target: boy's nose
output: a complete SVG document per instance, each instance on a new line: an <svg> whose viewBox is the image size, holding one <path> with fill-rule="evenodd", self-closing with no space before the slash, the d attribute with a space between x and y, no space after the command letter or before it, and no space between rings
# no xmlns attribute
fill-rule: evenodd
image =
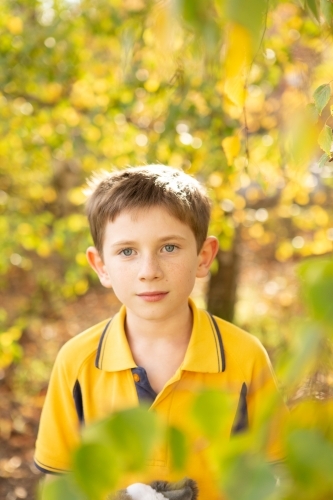
<svg viewBox="0 0 333 500"><path fill-rule="evenodd" d="M158 259L158 258L150 256L149 257L143 258L140 264L141 264L140 267L138 276L140 280L153 280L161 277L163 273L162 272Z"/></svg>

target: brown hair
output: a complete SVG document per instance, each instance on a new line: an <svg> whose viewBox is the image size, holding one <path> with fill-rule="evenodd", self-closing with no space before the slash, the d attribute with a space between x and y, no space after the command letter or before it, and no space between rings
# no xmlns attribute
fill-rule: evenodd
<svg viewBox="0 0 333 500"><path fill-rule="evenodd" d="M126 169L110 173L106 171L94 177L88 182L90 195L87 201L86 210L95 247L102 257L104 234L105 227L108 221L113 221L122 211L159 206L165 207L169 213L190 227L196 238L198 252L199 252L207 236L210 214L210 201L202 185L192 177L180 170L162 165L149 165L142 167L130 167Z"/></svg>

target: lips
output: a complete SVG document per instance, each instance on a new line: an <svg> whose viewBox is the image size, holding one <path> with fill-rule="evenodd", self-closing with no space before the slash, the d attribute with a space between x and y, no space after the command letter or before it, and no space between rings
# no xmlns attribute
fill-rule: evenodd
<svg viewBox="0 0 333 500"><path fill-rule="evenodd" d="M156 302L163 299L169 292L159 291L155 291L151 292L144 292L137 294L137 295L145 301L148 302Z"/></svg>

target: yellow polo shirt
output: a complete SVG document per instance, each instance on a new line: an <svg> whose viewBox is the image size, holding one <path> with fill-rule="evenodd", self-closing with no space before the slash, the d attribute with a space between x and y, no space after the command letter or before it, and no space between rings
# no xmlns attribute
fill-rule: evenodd
<svg viewBox="0 0 333 500"><path fill-rule="evenodd" d="M113 318L96 325L67 342L59 352L52 374L41 418L35 454L35 464L43 471L49 473L61 473L69 470L71 452L80 441L80 426L106 417L115 411L135 407L140 404L135 374L132 370L138 369L128 344L124 328L126 310L124 305ZM267 400L279 395L268 356L258 339L228 322L212 316L205 311L199 309L190 301L193 317L193 329L185 357L180 367L151 404L149 411L156 411L170 424L184 429L188 429L188 413L194 394L203 389L218 389L231 395L235 403L234 412L227 421L225 432L226 440L234 432L259 425L260 417ZM201 500L218 500L222 498L215 487L209 472L210 468L207 451L198 437L198 442L193 441L186 474L198 482ZM170 465L170 455L167 445L147 463L147 479L152 480L175 480ZM278 425L276 421L276 428L272 429L271 438L267 446L267 459L273 463L284 458ZM287 412L281 400L282 413Z"/></svg>

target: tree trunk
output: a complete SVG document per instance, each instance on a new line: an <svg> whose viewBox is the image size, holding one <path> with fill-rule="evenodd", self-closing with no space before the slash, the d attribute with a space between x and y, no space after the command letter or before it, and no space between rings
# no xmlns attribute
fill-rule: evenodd
<svg viewBox="0 0 333 500"><path fill-rule="evenodd" d="M211 276L208 292L208 311L221 318L231 322L233 320L236 298L236 294L238 278L238 274L240 259L240 250L239 246L240 240L239 235L239 231L236 230L236 232L232 248L228 251L219 250L217 257L218 263L218 271Z"/></svg>

